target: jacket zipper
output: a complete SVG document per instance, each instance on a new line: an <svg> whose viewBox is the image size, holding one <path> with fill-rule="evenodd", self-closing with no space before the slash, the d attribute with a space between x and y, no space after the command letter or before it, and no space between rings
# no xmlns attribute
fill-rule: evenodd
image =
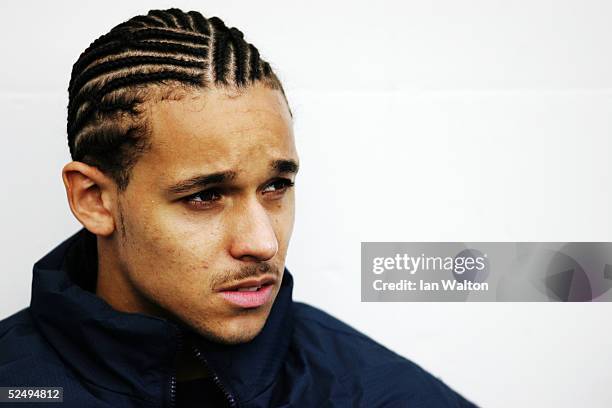
<svg viewBox="0 0 612 408"><path fill-rule="evenodd" d="M217 374L213 371L208 362L202 355L199 349L194 344L193 350L196 356L199 360L212 375L214 383L221 391L224 395L230 407L231 408L238 408L238 404L236 398L229 392L227 390L219 378ZM172 374L170 380L170 402L169 407L174 408L176 401L176 389L177 385L176 372L176 368L172 365ZM178 354L182 347L182 333L180 329L175 326L177 337L177 344L176 353Z"/></svg>
<svg viewBox="0 0 612 408"><path fill-rule="evenodd" d="M170 408L174 408L175 404L176 388L176 377L174 373L171 377L170 384L170 402L169 406ZM177 370L173 369L173 373Z"/></svg>
<svg viewBox="0 0 612 408"><path fill-rule="evenodd" d="M172 363L171 370L172 374L170 378L170 398L169 407L174 408L176 399L176 389L177 385L176 372L176 367ZM179 353L182 347L182 332L178 327L174 326L176 334L177 344L175 356Z"/></svg>
<svg viewBox="0 0 612 408"><path fill-rule="evenodd" d="M196 356L202 363L208 371L212 374L214 383L221 391L224 395L230 407L231 408L238 408L238 403L236 399L225 387L218 376L210 366L207 360L203 356L199 349L195 345L192 347Z"/></svg>

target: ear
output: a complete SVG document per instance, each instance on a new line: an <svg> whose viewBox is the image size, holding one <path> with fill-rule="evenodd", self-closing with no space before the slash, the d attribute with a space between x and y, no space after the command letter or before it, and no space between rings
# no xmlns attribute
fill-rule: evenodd
<svg viewBox="0 0 612 408"><path fill-rule="evenodd" d="M73 161L65 165L62 171L62 177L71 211L83 226L95 235L108 236L116 229L113 215L117 190L115 182L95 167L77 161Z"/></svg>

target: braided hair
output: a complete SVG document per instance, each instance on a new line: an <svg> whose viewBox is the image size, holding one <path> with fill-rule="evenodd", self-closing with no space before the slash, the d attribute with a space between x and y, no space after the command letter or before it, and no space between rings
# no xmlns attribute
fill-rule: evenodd
<svg viewBox="0 0 612 408"><path fill-rule="evenodd" d="M97 167L113 179L120 190L125 190L129 181L130 171L140 156L149 149L146 121L140 105L154 97L161 99L173 97L177 90L203 88L214 86L242 89L258 82L271 89L279 90L286 99L282 85L268 63L261 58L256 47L244 40L243 32L233 27L229 29L219 17L206 18L196 11L186 12L173 8L166 10L150 10L147 15L140 15L118 25L91 43L74 64L68 89L69 97L67 124L68 143L72 159Z"/></svg>

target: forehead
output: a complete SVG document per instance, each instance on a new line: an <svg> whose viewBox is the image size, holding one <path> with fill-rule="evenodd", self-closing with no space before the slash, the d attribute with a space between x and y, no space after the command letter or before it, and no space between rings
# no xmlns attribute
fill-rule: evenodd
<svg viewBox="0 0 612 408"><path fill-rule="evenodd" d="M269 161L277 159L297 159L294 142L291 117L281 92L258 85L254 85L237 94L218 88L212 88L188 91L180 99L155 102L147 107L147 115L151 148L142 158L142 165L154 168L164 180L187 177L196 172L207 172L233 170L239 172L255 165L269 166Z"/></svg>

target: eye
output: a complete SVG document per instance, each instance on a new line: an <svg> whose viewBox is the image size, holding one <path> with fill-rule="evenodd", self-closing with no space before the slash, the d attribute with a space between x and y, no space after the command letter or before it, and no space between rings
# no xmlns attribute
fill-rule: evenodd
<svg viewBox="0 0 612 408"><path fill-rule="evenodd" d="M277 179L271 183L266 186L263 191L264 194L275 193L280 195L284 193L288 189L294 186L294 182L288 179Z"/></svg>
<svg viewBox="0 0 612 408"><path fill-rule="evenodd" d="M208 189L210 190L205 190L192 195L185 198L185 201L189 203L192 206L198 208L206 208L212 206L217 201L221 199L221 195L218 190L212 189Z"/></svg>

